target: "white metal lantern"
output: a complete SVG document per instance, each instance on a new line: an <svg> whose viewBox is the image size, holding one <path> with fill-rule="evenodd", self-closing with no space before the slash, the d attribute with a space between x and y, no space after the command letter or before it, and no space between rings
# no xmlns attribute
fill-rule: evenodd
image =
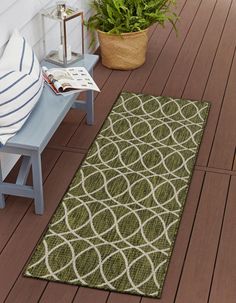
<svg viewBox="0 0 236 303"><path fill-rule="evenodd" d="M83 58L84 52L84 21L83 12L68 6L62 2L53 7L47 9L42 11L42 15L43 33L44 37L43 42L44 46L44 50L46 53L46 46L45 19L48 18L53 20L59 23L60 27L60 44L57 50L53 50L49 52L45 59L50 62L64 67L77 61ZM81 52L72 51L71 47L68 41L67 25L69 21L74 19L78 17L81 25Z"/></svg>

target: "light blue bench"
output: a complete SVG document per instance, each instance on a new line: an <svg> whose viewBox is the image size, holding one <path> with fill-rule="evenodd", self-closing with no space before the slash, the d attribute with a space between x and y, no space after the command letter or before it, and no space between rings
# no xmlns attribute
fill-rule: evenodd
<svg viewBox="0 0 236 303"><path fill-rule="evenodd" d="M17 179L15 184L5 182L2 177L1 172L1 162L0 165L0 208L5 208L5 200L4 195L6 194L26 197L34 199L35 207L35 213L42 215L44 211L43 186L42 181L41 154L61 122L72 106L86 111L87 115L87 123L91 125L94 123L94 99L92 91L86 91L86 101L75 100L78 98L78 94L74 94L69 96L56 96L46 84L39 101L28 120L19 132L7 142L7 143L0 151L6 153L10 153L22 155L22 162ZM99 58L97 55L84 55L84 59L71 66L84 66L93 76L93 69ZM33 185L31 186L26 185L26 181L31 167L32 165ZM49 69L55 66L46 62L42 62L42 65L46 65Z"/></svg>

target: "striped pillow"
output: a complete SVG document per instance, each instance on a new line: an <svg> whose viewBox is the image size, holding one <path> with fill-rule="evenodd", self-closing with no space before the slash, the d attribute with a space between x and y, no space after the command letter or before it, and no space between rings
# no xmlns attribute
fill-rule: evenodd
<svg viewBox="0 0 236 303"><path fill-rule="evenodd" d="M8 139L15 135L20 129L26 121L40 97L43 86L43 79L40 65L31 47L21 35L15 29L5 49L2 57L0 61L0 144L4 145Z"/></svg>

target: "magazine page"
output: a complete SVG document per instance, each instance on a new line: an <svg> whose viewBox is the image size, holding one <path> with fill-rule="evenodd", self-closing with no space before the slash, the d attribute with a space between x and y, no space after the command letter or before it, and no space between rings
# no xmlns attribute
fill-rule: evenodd
<svg viewBox="0 0 236 303"><path fill-rule="evenodd" d="M73 90L91 90L100 91L98 87L89 73L84 67L59 68L48 69L45 67L43 67L43 71L46 76L46 80L47 82L52 84L58 92L67 92Z"/></svg>
<svg viewBox="0 0 236 303"><path fill-rule="evenodd" d="M45 67L43 67L43 71L45 75L46 75L48 79L46 79L49 83L51 82L58 92L65 92L63 91L76 89L78 89L73 87L73 83L74 79L69 72L65 69L57 69L59 68L54 69L50 69L50 70Z"/></svg>
<svg viewBox="0 0 236 303"><path fill-rule="evenodd" d="M67 70L67 71L71 76L74 80L72 84L72 81L70 82L73 86L75 88L85 90L92 90L100 92L100 90L87 70L83 67L73 67L65 69Z"/></svg>
<svg viewBox="0 0 236 303"><path fill-rule="evenodd" d="M71 95L77 93L75 94L82 92L82 90L70 90L66 92L62 92L58 91L51 81L49 81L49 79L43 75L44 77L45 82L51 89L56 95L61 95L66 96Z"/></svg>

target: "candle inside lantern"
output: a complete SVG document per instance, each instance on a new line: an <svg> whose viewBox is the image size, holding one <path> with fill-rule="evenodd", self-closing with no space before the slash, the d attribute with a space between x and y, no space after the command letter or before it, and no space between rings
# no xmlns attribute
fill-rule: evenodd
<svg viewBox="0 0 236 303"><path fill-rule="evenodd" d="M63 48L63 45L61 44L58 49L58 56L59 60L63 62L64 61L63 50L64 52ZM69 44L67 47L67 61L70 61L72 58L71 46Z"/></svg>

